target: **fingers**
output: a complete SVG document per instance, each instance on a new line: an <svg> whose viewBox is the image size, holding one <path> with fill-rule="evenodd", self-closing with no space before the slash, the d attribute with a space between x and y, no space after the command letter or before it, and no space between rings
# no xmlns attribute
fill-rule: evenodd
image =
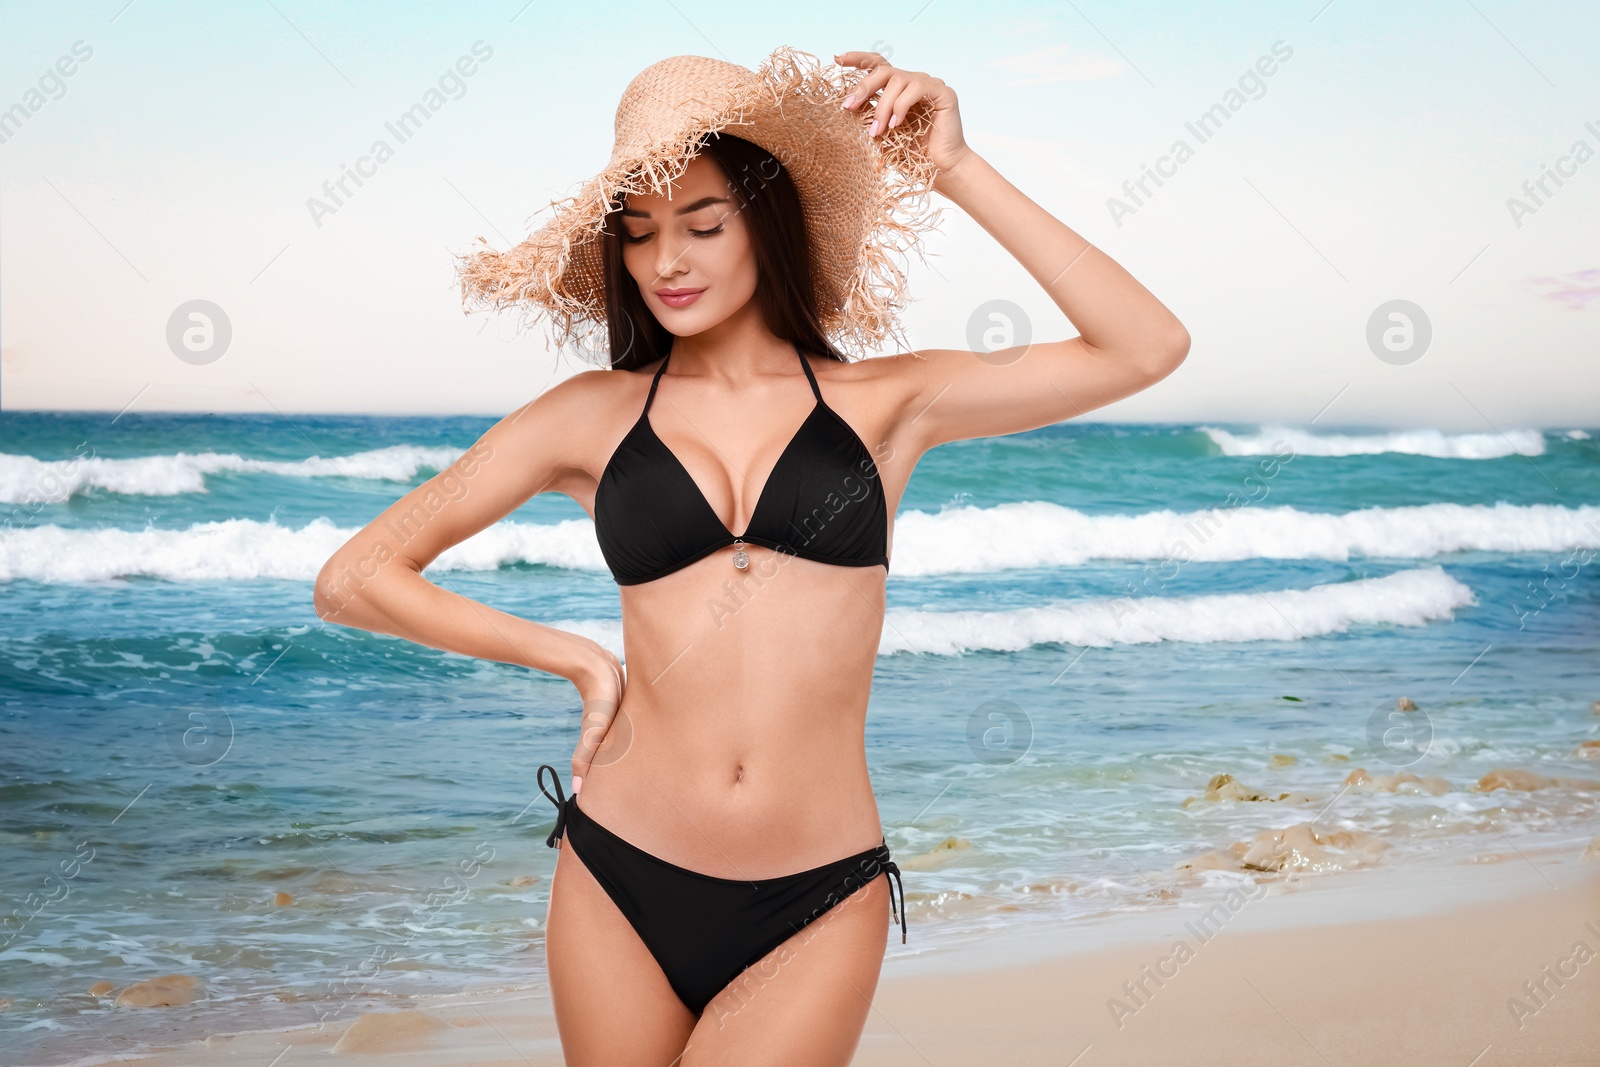
<svg viewBox="0 0 1600 1067"><path fill-rule="evenodd" d="M893 66L884 65L868 71L866 77L860 79L841 104L847 110L860 110L863 105L897 73Z"/></svg>
<svg viewBox="0 0 1600 1067"><path fill-rule="evenodd" d="M605 739L606 735L615 719L619 702L611 698L586 701L583 708L582 721L579 740L573 758L575 763L580 760L586 765L577 773L585 773Z"/></svg>
<svg viewBox="0 0 1600 1067"><path fill-rule="evenodd" d="M881 65L887 62L883 56L877 52L861 51L852 51L834 55L835 62L841 65L869 69L874 66Z"/></svg>
<svg viewBox="0 0 1600 1067"><path fill-rule="evenodd" d="M926 95L920 77L894 67L875 52L846 52L834 57L843 64L863 69L868 72L857 84L841 106L858 112L874 94L882 93L874 102L874 120L869 129L869 137L877 137L903 122L910 109Z"/></svg>
<svg viewBox="0 0 1600 1067"><path fill-rule="evenodd" d="M595 755L604 736L605 728L609 723L591 726L591 719L586 709L584 727L580 734L580 739L571 761L571 787L574 795L580 792L583 779L588 775Z"/></svg>
<svg viewBox="0 0 1600 1067"><path fill-rule="evenodd" d="M925 97L925 93L920 86L913 85L898 93L890 108L889 116L885 130L894 128L904 121L909 111L914 105ZM884 103L880 101L878 112L883 113Z"/></svg>
<svg viewBox="0 0 1600 1067"><path fill-rule="evenodd" d="M875 106L874 121L869 131L871 137L879 136L903 119L905 114L921 95L921 91L914 80L901 72L896 72L888 80Z"/></svg>
<svg viewBox="0 0 1600 1067"><path fill-rule="evenodd" d="M611 674L611 683L600 692L589 696L584 700L579 741L572 759L572 793L577 795L599 749L604 742L619 709L625 682L622 665L615 656L608 653L606 658Z"/></svg>

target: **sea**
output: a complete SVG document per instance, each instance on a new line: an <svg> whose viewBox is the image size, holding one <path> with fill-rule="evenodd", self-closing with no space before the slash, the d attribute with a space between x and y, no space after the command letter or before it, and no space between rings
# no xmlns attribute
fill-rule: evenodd
<svg viewBox="0 0 1600 1067"><path fill-rule="evenodd" d="M902 866L910 937L889 937L891 961L1029 922L1059 930L1132 910L1201 908L1262 880L1344 877L1409 863L1527 863L1583 853L1596 832L1600 743L1600 427L1441 431L1230 424L1130 424L1079 420L1022 434L943 445L921 459L897 514L885 621L864 740L888 843ZM579 730L577 692L563 679L322 622L312 610L313 577L332 551L395 499L458 458L493 418L129 413L13 412L0 426L0 1061L43 1065L102 1059L223 1030L346 1025L362 1012L463 990L540 987L554 809L534 782L541 762L565 772ZM441 557L425 573L450 590L622 649L618 598L585 513L568 498L544 494ZM204 996L185 1006L131 1011L89 991L170 974L195 976Z"/></svg>

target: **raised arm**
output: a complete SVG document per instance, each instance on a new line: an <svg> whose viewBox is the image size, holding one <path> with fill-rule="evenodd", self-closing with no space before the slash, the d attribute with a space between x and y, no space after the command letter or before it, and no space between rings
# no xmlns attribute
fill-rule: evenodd
<svg viewBox="0 0 1600 1067"><path fill-rule="evenodd" d="M574 681L584 699L586 720L594 700L620 699L621 669L613 653L588 638L495 609L430 582L421 572L443 551L479 532L542 491L580 491L589 476L582 468L579 449L604 402L600 371L589 371L567 379L498 422L453 464L399 499L347 542L323 565L315 583L314 608L321 619L475 657L523 665Z"/></svg>
<svg viewBox="0 0 1600 1067"><path fill-rule="evenodd" d="M1024 194L964 142L954 90L927 73L895 69L875 53L851 52L838 57L842 62L870 70L859 86L855 109L880 88L883 94L875 101L876 137L892 119L897 126L916 102L926 99L933 115L926 146L938 169L933 188L973 218L1029 271L1080 333L1075 338L1001 349L981 356L965 350L932 349L890 357L904 368L894 376L910 383L904 407L908 417L899 434L917 453L952 440L1008 434L1059 422L1141 391L1170 374L1187 356L1190 336L1174 314L1116 262Z"/></svg>

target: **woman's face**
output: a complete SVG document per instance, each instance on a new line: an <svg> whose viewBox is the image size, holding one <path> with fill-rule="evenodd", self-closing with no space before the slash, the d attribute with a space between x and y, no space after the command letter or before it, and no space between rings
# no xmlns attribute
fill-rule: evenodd
<svg viewBox="0 0 1600 1067"><path fill-rule="evenodd" d="M621 213L623 262L658 321L675 336L690 336L719 324L749 303L757 288L758 272L748 229L732 191L717 162L703 154L690 161L683 175L673 184L668 195L629 194ZM674 295L674 290L699 294L688 299Z"/></svg>

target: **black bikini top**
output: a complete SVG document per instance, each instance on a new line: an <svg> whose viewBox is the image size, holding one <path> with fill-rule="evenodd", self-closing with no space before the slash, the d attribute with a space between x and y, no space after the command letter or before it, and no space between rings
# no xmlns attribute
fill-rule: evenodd
<svg viewBox="0 0 1600 1067"><path fill-rule="evenodd" d="M811 366L795 347L817 402L785 447L760 494L745 533L736 535L721 521L689 473L649 426L648 411L670 356L663 359L653 379L642 413L610 458L600 478L593 503L597 541L618 586L640 584L663 577L729 545L746 542L820 562L844 566L887 565L888 508L877 467L860 437L823 399Z"/></svg>

